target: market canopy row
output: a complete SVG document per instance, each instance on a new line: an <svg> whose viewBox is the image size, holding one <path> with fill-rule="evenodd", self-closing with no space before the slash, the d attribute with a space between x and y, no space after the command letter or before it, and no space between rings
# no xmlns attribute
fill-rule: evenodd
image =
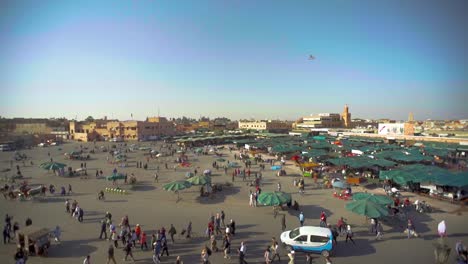
<svg viewBox="0 0 468 264"><path fill-rule="evenodd" d="M431 183L437 185L443 186L460 187L468 186L468 172L453 172L446 169L441 168L434 166L430 166L417 164L415 165L408 165L394 170L386 171L381 171L379 176L381 180L391 180L396 183L402 185L406 185L410 182L419 183Z"/></svg>

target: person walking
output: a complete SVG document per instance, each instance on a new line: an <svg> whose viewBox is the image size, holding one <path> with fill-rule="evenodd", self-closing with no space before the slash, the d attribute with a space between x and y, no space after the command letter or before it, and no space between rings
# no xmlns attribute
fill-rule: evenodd
<svg viewBox="0 0 468 264"><path fill-rule="evenodd" d="M118 236L115 230L111 233L110 237L114 244L114 247L117 248L118 248Z"/></svg>
<svg viewBox="0 0 468 264"><path fill-rule="evenodd" d="M123 260L126 261L127 261L127 257L130 256L134 263L135 261L135 260L132 253L132 248L133 246L131 241L129 240L128 240L126 245L125 246L124 250L125 252L125 256Z"/></svg>
<svg viewBox="0 0 468 264"><path fill-rule="evenodd" d="M67 213L70 213L70 204L69 199L66 199L65 203L65 207L67 208L65 208Z"/></svg>
<svg viewBox="0 0 468 264"><path fill-rule="evenodd" d="M155 171L154 177L154 181L158 183L159 181L158 182L159 176L160 175L156 172Z"/></svg>
<svg viewBox="0 0 468 264"><path fill-rule="evenodd" d="M353 233L351 229L351 226L349 225L347 225L346 238L345 242L347 243L348 242L348 238L354 245L355 243L352 237L353 237Z"/></svg>
<svg viewBox="0 0 468 264"><path fill-rule="evenodd" d="M163 237L162 241L161 239L162 246L162 250L161 255L162 257L165 251L166 253L166 255L169 256L167 241L166 237Z"/></svg>
<svg viewBox="0 0 468 264"><path fill-rule="evenodd" d="M215 219L215 231L216 235L221 234L222 234L222 232L220 228L221 228L221 218L219 213L217 213Z"/></svg>
<svg viewBox="0 0 468 264"><path fill-rule="evenodd" d="M288 264L295 264L295 251L293 250L288 254L289 260Z"/></svg>
<svg viewBox="0 0 468 264"><path fill-rule="evenodd" d="M186 231L187 233L186 238L190 238L191 237L192 227L192 222L190 221L187 227Z"/></svg>
<svg viewBox="0 0 468 264"><path fill-rule="evenodd" d="M301 227L304 225L304 219L305 221L304 216L304 215L302 211L301 211L299 215L299 220Z"/></svg>
<svg viewBox="0 0 468 264"><path fill-rule="evenodd" d="M84 264L91 264L91 262L90 257L91 259L90 255L87 255L84 260L83 263Z"/></svg>
<svg viewBox="0 0 468 264"><path fill-rule="evenodd" d="M55 239L56 242L60 243L61 241L60 236L61 238L61 230L59 226L57 225L54 231L54 235Z"/></svg>
<svg viewBox="0 0 468 264"><path fill-rule="evenodd" d="M277 256L278 257L278 261L281 262L279 251L280 250L278 242L274 238L271 248L273 255L271 259L271 263L275 261L273 260L275 260Z"/></svg>
<svg viewBox="0 0 468 264"><path fill-rule="evenodd" d="M99 239L102 239L103 233L105 237L103 238L106 239L107 239L107 225L105 220L102 220L101 223L101 230L100 234Z"/></svg>
<svg viewBox="0 0 468 264"><path fill-rule="evenodd" d="M225 214L223 210L221 210L221 221L223 228L226 226L225 223Z"/></svg>
<svg viewBox="0 0 468 264"><path fill-rule="evenodd" d="M278 182L277 187L278 192L281 192L281 189L282 187L280 182Z"/></svg>
<svg viewBox="0 0 468 264"><path fill-rule="evenodd" d="M4 244L10 243L11 237L10 238L10 233L8 227L9 226L5 226L3 230L3 236Z"/></svg>
<svg viewBox="0 0 468 264"><path fill-rule="evenodd" d="M116 264L116 262L114 254L114 247L111 243L108 248L107 254L108 252L107 259L107 264L109 264L112 259L112 261L113 263Z"/></svg>
<svg viewBox="0 0 468 264"><path fill-rule="evenodd" d="M331 224L328 224L327 226L331 231L333 239L333 243L336 247L337 243L337 238L339 235L339 234L336 227L332 227Z"/></svg>
<svg viewBox="0 0 468 264"><path fill-rule="evenodd" d="M217 246L217 243L215 235L211 235L210 241L211 243L211 251L214 252L218 252L219 250Z"/></svg>
<svg viewBox="0 0 468 264"><path fill-rule="evenodd" d="M270 257L270 247L267 247L264 253L264 258L265 264L269 264L273 262L272 261Z"/></svg>
<svg viewBox="0 0 468 264"><path fill-rule="evenodd" d="M406 228L407 234L407 238L410 239L410 238L413 234L414 232L415 234L415 230L414 225L411 219L408 219L407 224L407 230Z"/></svg>
<svg viewBox="0 0 468 264"><path fill-rule="evenodd" d="M160 263L160 259L161 251L162 247L161 240L157 240L155 244L154 245L153 257L153 261L155 264L159 264Z"/></svg>
<svg viewBox="0 0 468 264"><path fill-rule="evenodd" d="M177 235L177 232L174 226L173 225L172 223L171 226L168 232L168 233L170 236L173 244L175 243L174 236L176 233Z"/></svg>
<svg viewBox="0 0 468 264"><path fill-rule="evenodd" d="M382 239L383 235L383 228L381 223L379 222L377 222L376 229L376 235L375 239L378 240Z"/></svg>
<svg viewBox="0 0 468 264"><path fill-rule="evenodd" d="M147 240L147 236L145 232L142 232L140 238L140 247L142 251L144 247L146 251L147 250L148 250Z"/></svg>
<svg viewBox="0 0 468 264"><path fill-rule="evenodd" d="M307 253L306 258L306 264L312 264L313 263L313 259L310 253Z"/></svg>
<svg viewBox="0 0 468 264"><path fill-rule="evenodd" d="M282 227L282 231L285 231L286 229L286 221L284 213L282 216L281 223Z"/></svg>
<svg viewBox="0 0 468 264"><path fill-rule="evenodd" d="M241 244L240 248L238 249L239 259L239 264L248 264L246 260L245 262L246 250L246 246L244 241L242 241Z"/></svg>
<svg viewBox="0 0 468 264"><path fill-rule="evenodd" d="M325 213L326 212L322 211L320 217L320 227L327 227L327 221L326 223L327 218Z"/></svg>
<svg viewBox="0 0 468 264"><path fill-rule="evenodd" d="M201 263L203 264L207 264L211 263L209 261L209 253L206 247L202 249L201 254Z"/></svg>
<svg viewBox="0 0 468 264"><path fill-rule="evenodd" d="M224 237L223 242L223 246L224 258L226 259L230 259L230 254L231 246L229 234L226 234Z"/></svg>

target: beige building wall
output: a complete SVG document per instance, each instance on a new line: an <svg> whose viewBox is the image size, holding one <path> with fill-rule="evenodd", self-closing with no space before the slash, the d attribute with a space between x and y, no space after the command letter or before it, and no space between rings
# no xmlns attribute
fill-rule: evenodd
<svg viewBox="0 0 468 264"><path fill-rule="evenodd" d="M29 134L48 134L53 131L52 128L48 127L45 123L31 123L27 124L16 124L15 127L15 133L20 134L28 133Z"/></svg>
<svg viewBox="0 0 468 264"><path fill-rule="evenodd" d="M148 121L138 121L134 120L124 121L111 121L101 120L94 122L85 123L75 122L74 121L70 122L70 135L76 140L101 140L114 138L118 138L126 140L148 139L150 137L154 137L171 135L175 135L175 128L174 124L163 117L154 117L146 119Z"/></svg>

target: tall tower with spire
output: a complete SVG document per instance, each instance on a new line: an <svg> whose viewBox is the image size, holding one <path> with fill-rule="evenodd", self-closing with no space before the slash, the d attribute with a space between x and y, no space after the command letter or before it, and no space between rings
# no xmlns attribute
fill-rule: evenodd
<svg viewBox="0 0 468 264"><path fill-rule="evenodd" d="M414 122L414 116L412 112L410 112L408 116L408 122Z"/></svg>
<svg viewBox="0 0 468 264"><path fill-rule="evenodd" d="M348 128L351 127L351 113L349 113L349 109L347 103L344 108L344 110L341 116L343 123L344 127Z"/></svg>

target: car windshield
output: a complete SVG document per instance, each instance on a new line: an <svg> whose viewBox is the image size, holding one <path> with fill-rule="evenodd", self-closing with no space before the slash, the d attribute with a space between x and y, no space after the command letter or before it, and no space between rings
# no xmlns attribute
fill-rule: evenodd
<svg viewBox="0 0 468 264"><path fill-rule="evenodd" d="M295 229L291 231L290 230L289 237L290 238L292 239L296 237L300 234L299 228L297 228Z"/></svg>

